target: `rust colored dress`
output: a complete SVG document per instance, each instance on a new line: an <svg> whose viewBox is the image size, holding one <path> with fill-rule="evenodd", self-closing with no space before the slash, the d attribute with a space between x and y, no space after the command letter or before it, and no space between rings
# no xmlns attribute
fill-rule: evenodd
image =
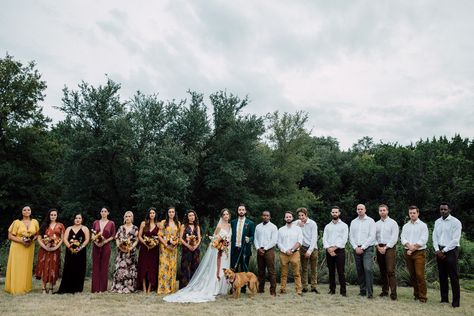
<svg viewBox="0 0 474 316"><path fill-rule="evenodd" d="M59 248L55 251L47 251L40 246L37 263L35 271L35 275L36 279L41 279L45 283L50 283L54 286L59 276L60 267L61 263L61 248ZM65 230L64 225L60 223L56 223L55 228L48 227L45 232L46 236L52 239L60 239L63 234Z"/></svg>

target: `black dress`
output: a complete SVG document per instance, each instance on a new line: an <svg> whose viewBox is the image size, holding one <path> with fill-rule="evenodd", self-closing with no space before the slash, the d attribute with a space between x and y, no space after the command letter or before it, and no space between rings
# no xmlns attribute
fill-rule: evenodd
<svg viewBox="0 0 474 316"><path fill-rule="evenodd" d="M56 293L60 294L65 293L74 293L83 291L86 269L86 264L87 260L86 253L86 249L82 249L77 253L73 253L68 249L66 249L64 264L61 283L59 289ZM82 243L85 241L85 235L82 229L79 230L77 234L71 229L68 236L68 240L75 239Z"/></svg>

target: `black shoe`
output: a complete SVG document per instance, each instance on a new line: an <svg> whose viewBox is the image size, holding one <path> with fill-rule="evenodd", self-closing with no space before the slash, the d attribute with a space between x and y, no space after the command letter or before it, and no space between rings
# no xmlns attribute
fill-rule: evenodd
<svg viewBox="0 0 474 316"><path fill-rule="evenodd" d="M307 287L306 289L305 287L302 291L303 293L307 293L308 291Z"/></svg>
<svg viewBox="0 0 474 316"><path fill-rule="evenodd" d="M392 300L397 300L397 294L391 293L393 294L390 294L391 301Z"/></svg>
<svg viewBox="0 0 474 316"><path fill-rule="evenodd" d="M335 291L329 290L328 294L333 295L335 294Z"/></svg>
<svg viewBox="0 0 474 316"><path fill-rule="evenodd" d="M379 297L384 297L388 296L388 293L384 292L383 291L380 295L379 293Z"/></svg>
<svg viewBox="0 0 474 316"><path fill-rule="evenodd" d="M366 293L361 292L360 291L359 296L365 297L366 295Z"/></svg>
<svg viewBox="0 0 474 316"><path fill-rule="evenodd" d="M452 306L454 308L459 308L460 306L460 305L458 302L457 304L453 303Z"/></svg>
<svg viewBox="0 0 474 316"><path fill-rule="evenodd" d="M318 290L315 288L311 289L311 292L313 292L317 294L320 294Z"/></svg>
<svg viewBox="0 0 474 316"><path fill-rule="evenodd" d="M441 300L440 303L449 303L449 301L447 300Z"/></svg>
<svg viewBox="0 0 474 316"><path fill-rule="evenodd" d="M347 297L347 295L344 291L344 293L340 293L342 296Z"/></svg>
<svg viewBox="0 0 474 316"><path fill-rule="evenodd" d="M369 299L373 299L374 298L373 295L368 295L367 298Z"/></svg>

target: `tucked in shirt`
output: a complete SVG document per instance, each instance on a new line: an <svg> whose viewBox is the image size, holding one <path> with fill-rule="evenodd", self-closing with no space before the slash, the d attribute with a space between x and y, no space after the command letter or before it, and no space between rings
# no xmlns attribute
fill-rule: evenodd
<svg viewBox="0 0 474 316"><path fill-rule="evenodd" d="M419 250L426 249L426 244L428 240L428 228L426 224L419 219L414 222L410 221L405 224L402 229L401 237L400 238L403 245L407 243L416 244L420 246Z"/></svg>
<svg viewBox="0 0 474 316"><path fill-rule="evenodd" d="M396 244L398 240L399 234L399 227L395 220L388 217L384 220L380 219L380 220L376 222L376 244L386 244L386 248L393 248Z"/></svg>
<svg viewBox="0 0 474 316"><path fill-rule="evenodd" d="M348 238L348 225L341 220L339 218L338 221L335 223L332 221L325 226L323 234L323 247L326 249L331 247L344 248L347 242Z"/></svg>
<svg viewBox="0 0 474 316"><path fill-rule="evenodd" d="M442 252L448 252L456 247L460 246L460 240L461 236L462 226L461 222L456 218L451 215L449 215L446 219L440 218L436 220L432 236L433 240L433 246L436 252L439 250L440 246L444 246Z"/></svg>
<svg viewBox="0 0 474 316"><path fill-rule="evenodd" d="M301 220L297 220L293 223L300 227L301 227L303 234L303 241L302 246L304 246L308 248L307 252L310 254L312 253L314 249L317 249L317 245L318 233L317 223L315 221L308 218L306 222L303 227L299 226L301 225Z"/></svg>
<svg viewBox="0 0 474 316"><path fill-rule="evenodd" d="M261 223L256 226L254 237L254 244L256 249L264 248L264 250L268 250L272 248L277 244L278 240L278 230L277 226L270 222L266 224Z"/></svg>
<svg viewBox="0 0 474 316"><path fill-rule="evenodd" d="M245 217L242 219L239 217L236 224L236 242L235 246L237 247L241 247L243 240L241 240L245 237L243 236L242 235L245 224L246 217L245 219ZM240 239L240 243L238 239L239 234L239 232L241 237ZM240 228L240 233L239 231L239 226Z"/></svg>
<svg viewBox="0 0 474 316"><path fill-rule="evenodd" d="M350 243L355 250L359 245L364 250L369 247L375 245L376 241L375 239L376 233L376 228L375 221L369 216L365 215L362 219L358 217L352 220L350 227Z"/></svg>
<svg viewBox="0 0 474 316"><path fill-rule="evenodd" d="M301 245L303 240L303 234L301 228L294 224L291 224L290 228L286 225L282 227L278 230L278 247L282 253L286 252L292 248L297 242Z"/></svg>

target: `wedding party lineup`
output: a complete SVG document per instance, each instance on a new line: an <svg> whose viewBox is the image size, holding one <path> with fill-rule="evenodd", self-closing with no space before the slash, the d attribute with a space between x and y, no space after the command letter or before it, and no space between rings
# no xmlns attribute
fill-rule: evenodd
<svg viewBox="0 0 474 316"><path fill-rule="evenodd" d="M269 282L269 292L271 296L283 295L294 289L297 295L318 295L324 289L318 282L318 256L325 255L329 277L328 294L348 297L345 270L348 256L354 257L360 296L370 300L377 296L397 301L396 256L397 248L401 249L413 289L413 299L421 303L439 298L428 298L425 271L429 231L417 205L407 206L406 213L409 219L401 228L389 215L389 206L383 203L378 206L379 220L368 217L365 204L358 204L354 210L344 210L355 217L348 225L341 220L341 207L333 206L327 210L327 222L320 237L318 229L324 223L315 223L307 208L302 207L284 212L284 225L279 228L272 222L272 212L267 209L251 215L255 218L260 217L258 225L250 219L250 212L243 203L233 210L225 208L220 211L218 222L211 236L205 236L201 228L198 213L190 208L180 220L176 208L172 206L166 210L164 219L160 219L156 208L150 206L143 221L135 219L133 211L125 211L120 227L109 218L110 210L103 206L91 227L83 226L84 218L81 213L76 213L70 226L66 227L55 207L49 210L41 224L36 220L31 206L24 206L8 229L10 243L4 291L13 295L31 292L33 276L41 281L43 294L79 293L84 291L87 261L92 260L91 292L133 293L141 290L144 294L157 293L157 298L169 303L200 303L213 301L219 296L231 295L236 299L248 299L265 292L265 282ZM448 202L439 202L439 215L431 235L438 270L440 302L460 307L460 291L458 262L462 224L453 214ZM113 243L117 248L112 283L109 289L109 266ZM381 289L374 289L374 266L379 268ZM250 271L250 259L256 255L257 264L256 271ZM276 268L278 262L280 270L280 282L278 286ZM92 247L92 258L87 257L87 247ZM288 283L291 268L293 284ZM319 238L322 242L323 250L318 247ZM35 256L36 245L40 249ZM62 251L65 259L61 264ZM339 287L337 292L336 275Z"/></svg>

